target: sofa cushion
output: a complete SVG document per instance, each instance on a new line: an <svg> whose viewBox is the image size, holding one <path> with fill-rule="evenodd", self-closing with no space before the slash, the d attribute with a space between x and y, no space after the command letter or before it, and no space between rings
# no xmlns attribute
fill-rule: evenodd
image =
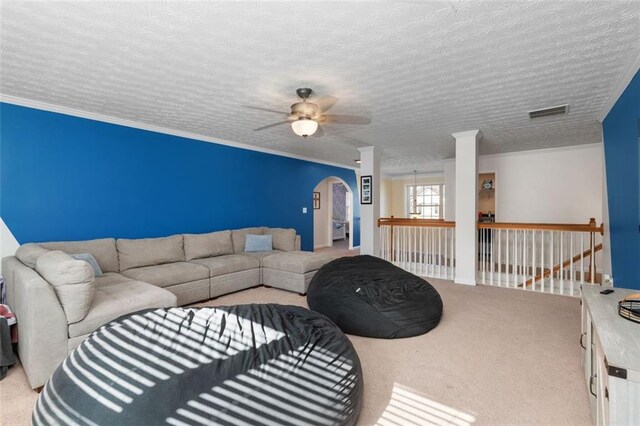
<svg viewBox="0 0 640 426"><path fill-rule="evenodd" d="M119 268L121 272L132 268L184 261L185 257L183 246L183 235L175 235L167 237L139 239L118 239L116 242L119 260Z"/></svg>
<svg viewBox="0 0 640 426"><path fill-rule="evenodd" d="M210 277L215 277L231 273L243 271L258 268L260 267L260 261L257 257L240 254L234 254L202 259L198 259L191 261L194 263L205 266L210 270Z"/></svg>
<svg viewBox="0 0 640 426"><path fill-rule="evenodd" d="M28 243L20 246L16 251L15 256L23 263L27 266L35 269L37 259L44 254L50 251L38 244L32 243Z"/></svg>
<svg viewBox="0 0 640 426"><path fill-rule="evenodd" d="M194 259L211 257L234 253L230 230L221 231L203 234L184 234L184 246L185 256L187 261Z"/></svg>
<svg viewBox="0 0 640 426"><path fill-rule="evenodd" d="M79 254L70 254L71 257L77 260L81 260L87 262L92 268L94 272L94 276L97 278L102 276L103 273L94 256L89 253L83 253Z"/></svg>
<svg viewBox="0 0 640 426"><path fill-rule="evenodd" d="M125 282L129 282L133 281L133 280L118 273L114 273L110 272L111 273L105 273L100 277L95 278L95 285L97 289L101 286L106 286L116 284L120 284Z"/></svg>
<svg viewBox="0 0 640 426"><path fill-rule="evenodd" d="M236 230L232 230L232 239L233 243L234 253L240 253L244 252L245 248L245 240L247 234L260 235L264 235L264 227L250 227Z"/></svg>
<svg viewBox="0 0 640 426"><path fill-rule="evenodd" d="M296 229L272 228L265 228L265 234L271 234L273 241L273 249L285 251L292 251L296 250L295 244L296 236Z"/></svg>
<svg viewBox="0 0 640 426"><path fill-rule="evenodd" d="M160 287L164 287L209 278L209 270L204 266L188 262L177 262L129 269L120 273L124 276L136 280L150 283Z"/></svg>
<svg viewBox="0 0 640 426"><path fill-rule="evenodd" d="M100 284L96 286L96 291L91 309L87 315L82 321L69 325L69 338L85 335L94 331L101 326L121 316L145 309L176 306L176 296L168 291L145 282L127 280L119 283L113 281L107 285Z"/></svg>
<svg viewBox="0 0 640 426"><path fill-rule="evenodd" d="M40 243L41 246L50 250L60 250L68 254L90 253L94 256L103 272L118 272L118 255L116 249L116 240L113 238L106 238L102 239L98 239L82 241L74 241L52 242Z"/></svg>
<svg viewBox="0 0 640 426"><path fill-rule="evenodd" d="M45 280L51 284L70 324L80 321L87 315L92 303L95 290L93 269L87 262L74 259L69 255L61 251L51 251L39 257L36 262L36 270Z"/></svg>
<svg viewBox="0 0 640 426"><path fill-rule="evenodd" d="M264 257L262 264L264 268L267 268L296 273L303 274L308 272L317 270L325 264L334 259L333 257L310 252L298 251L294 251L292 252L284 252Z"/></svg>
<svg viewBox="0 0 640 426"><path fill-rule="evenodd" d="M245 240L245 252L250 252L271 251L273 248L272 239L272 235L261 235L247 234Z"/></svg>
<svg viewBox="0 0 640 426"><path fill-rule="evenodd" d="M283 253L283 251L279 250L270 250L272 251L267 251L249 252L245 252L244 255L251 256L257 258L261 263L261 267L262 265L262 260L267 256L279 253Z"/></svg>

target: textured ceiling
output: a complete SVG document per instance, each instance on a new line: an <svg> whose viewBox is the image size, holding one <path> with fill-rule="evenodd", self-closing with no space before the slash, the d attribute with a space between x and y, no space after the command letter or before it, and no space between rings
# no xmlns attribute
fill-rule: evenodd
<svg viewBox="0 0 640 426"><path fill-rule="evenodd" d="M601 142L598 114L626 69L640 52L640 2L483 2L283 2L1 2L1 93L14 96L353 166L353 160L359 156L355 146L376 145L384 149L382 171L391 174L442 170L442 159L455 156L452 133L479 128L485 134L480 149L484 154ZM251 105L286 111L295 100L296 87L311 86L318 95L331 95L340 99L330 112L370 117L372 123L365 126L327 125L324 137L298 138L287 125L253 133L252 129L279 120L277 115L244 107ZM529 121L527 110L570 103L569 115Z"/></svg>

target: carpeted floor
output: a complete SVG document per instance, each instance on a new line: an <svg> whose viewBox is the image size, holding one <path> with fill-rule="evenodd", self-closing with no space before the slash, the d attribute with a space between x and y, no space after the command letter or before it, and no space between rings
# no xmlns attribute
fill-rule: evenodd
<svg viewBox="0 0 640 426"><path fill-rule="evenodd" d="M470 287L439 280L431 280L444 299L444 316L441 325L426 335L401 340L381 340L350 336L362 362L365 384L364 404L360 420L361 425L421 424L528 425L588 425L592 423L588 404L586 387L580 365L580 308L579 299L484 286ZM22 368L12 367L6 379L0 382L0 425L28 424L37 394L29 389ZM296 294L273 289L258 288L221 297L200 305L222 305L252 303L273 303L306 305L306 299Z"/></svg>
<svg viewBox="0 0 640 426"><path fill-rule="evenodd" d="M348 240L336 240L331 247L324 247L315 249L314 252L331 255L336 257L349 256L355 256L359 254L359 248L349 250L349 244Z"/></svg>

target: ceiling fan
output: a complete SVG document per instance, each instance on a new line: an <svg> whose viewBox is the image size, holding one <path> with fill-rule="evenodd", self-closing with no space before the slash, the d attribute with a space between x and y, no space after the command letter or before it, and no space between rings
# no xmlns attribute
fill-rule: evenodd
<svg viewBox="0 0 640 426"><path fill-rule="evenodd" d="M321 136L325 134L319 124L340 124L363 125L371 123L370 118L347 115L325 114L337 102L337 98L330 96L323 96L319 98L313 103L308 100L314 92L309 88L297 88L296 93L303 101L292 104L290 114L285 114L286 119L281 121L257 128L252 130L258 131L284 124L290 124L294 133L305 138L312 135ZM248 108L275 113L283 115L283 112L262 107L246 106Z"/></svg>

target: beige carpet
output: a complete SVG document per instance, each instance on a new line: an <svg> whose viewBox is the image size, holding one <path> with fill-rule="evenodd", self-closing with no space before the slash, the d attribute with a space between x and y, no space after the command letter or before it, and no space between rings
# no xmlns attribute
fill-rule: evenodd
<svg viewBox="0 0 640 426"><path fill-rule="evenodd" d="M349 244L348 240L336 240L331 247L324 247L313 250L317 253L327 254L333 256L339 257L348 256L355 256L359 254L359 248L349 250Z"/></svg>
<svg viewBox="0 0 640 426"><path fill-rule="evenodd" d="M381 340L351 336L362 363L365 383L364 403L360 421L362 425L418 424L535 425L591 425L586 388L580 367L580 308L578 299L484 286L471 287L453 284L447 281L430 280L443 296L445 311L441 324L427 335L399 340ZM27 424L37 395L29 389L22 369L18 366L10 369L8 377L0 383L0 425ZM269 302L306 305L306 299L295 294L274 289L258 288L218 298L202 305L220 305Z"/></svg>

